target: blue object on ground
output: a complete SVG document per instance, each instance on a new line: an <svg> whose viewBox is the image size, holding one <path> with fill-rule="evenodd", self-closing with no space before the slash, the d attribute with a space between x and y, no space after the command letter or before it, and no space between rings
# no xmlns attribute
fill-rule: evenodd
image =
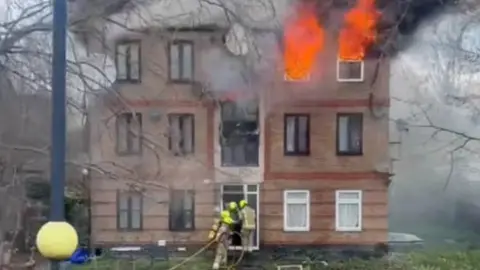
<svg viewBox="0 0 480 270"><path fill-rule="evenodd" d="M89 261L89 252L87 248L79 248L74 252L69 261L72 265L73 264L79 265L84 264Z"/></svg>

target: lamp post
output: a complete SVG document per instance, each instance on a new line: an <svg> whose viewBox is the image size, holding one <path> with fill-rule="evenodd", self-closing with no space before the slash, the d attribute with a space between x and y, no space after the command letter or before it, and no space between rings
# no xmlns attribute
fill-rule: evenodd
<svg viewBox="0 0 480 270"><path fill-rule="evenodd" d="M64 200L65 178L66 133L66 41L67 19L67 0L53 0L53 46L52 69L52 97L51 162L51 183L50 220L40 228L36 240L37 247L42 255L52 260L52 269L59 269L59 261L70 257L77 247L78 243L78 236L74 228L65 221L65 207Z"/></svg>

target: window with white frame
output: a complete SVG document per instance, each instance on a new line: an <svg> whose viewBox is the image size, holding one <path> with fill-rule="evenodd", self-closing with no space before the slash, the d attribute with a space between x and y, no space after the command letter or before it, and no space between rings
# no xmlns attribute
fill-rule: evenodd
<svg viewBox="0 0 480 270"><path fill-rule="evenodd" d="M310 231L310 192L307 190L284 190L284 231Z"/></svg>
<svg viewBox="0 0 480 270"><path fill-rule="evenodd" d="M347 60L337 59L337 81L340 82L363 82L364 80L364 61L362 60Z"/></svg>
<svg viewBox="0 0 480 270"><path fill-rule="evenodd" d="M335 208L336 222L336 231L362 231L362 191L358 190L336 190L336 204Z"/></svg>

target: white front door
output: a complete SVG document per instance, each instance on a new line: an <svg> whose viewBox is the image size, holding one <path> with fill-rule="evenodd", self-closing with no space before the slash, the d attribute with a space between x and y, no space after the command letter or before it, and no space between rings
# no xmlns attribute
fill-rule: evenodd
<svg viewBox="0 0 480 270"><path fill-rule="evenodd" d="M249 206L255 209L256 215L256 227L251 248L255 250L259 250L259 208L259 184L254 184L252 185L222 185L221 190L221 209L223 210L226 204L232 201L237 202L244 199L248 202ZM234 249L241 249L241 246L233 246L233 245L229 248Z"/></svg>

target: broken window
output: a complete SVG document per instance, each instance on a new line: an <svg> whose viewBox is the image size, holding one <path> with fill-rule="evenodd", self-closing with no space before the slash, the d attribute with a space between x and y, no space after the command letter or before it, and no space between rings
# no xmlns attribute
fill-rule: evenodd
<svg viewBox="0 0 480 270"><path fill-rule="evenodd" d="M174 82L190 82L193 80L194 68L194 62L193 43L189 41L183 41L177 40L169 44L169 79Z"/></svg>
<svg viewBox="0 0 480 270"><path fill-rule="evenodd" d="M142 128L142 115L139 113L122 113L117 116L116 123L117 136L116 141L116 147L117 153L123 155L140 154L142 149L142 142L141 138Z"/></svg>
<svg viewBox="0 0 480 270"><path fill-rule="evenodd" d="M252 101L247 104L238 104L234 102L224 102L221 106L221 135L220 137L222 149L221 154L222 166L258 166L259 141L258 122L258 104L256 101Z"/></svg>
<svg viewBox="0 0 480 270"><path fill-rule="evenodd" d="M194 151L194 118L193 114L169 114L169 127L170 131L169 140L169 149L176 155L183 155L195 152Z"/></svg>
<svg viewBox="0 0 480 270"><path fill-rule="evenodd" d="M351 114L339 114L337 117L337 151L338 155L362 155L363 151L363 115L360 113L353 113Z"/></svg>
<svg viewBox="0 0 480 270"><path fill-rule="evenodd" d="M140 42L136 41L130 41L126 42L122 42L117 44L115 53L116 69L116 79L119 81L123 81L138 82L140 79Z"/></svg>
<svg viewBox="0 0 480 270"><path fill-rule="evenodd" d="M309 115L301 114L286 114L285 117L284 150L286 155L309 155L309 142L310 138L309 129L309 123L310 119Z"/></svg>
<svg viewBox="0 0 480 270"><path fill-rule="evenodd" d="M364 62L361 60L357 61L349 60L344 60L338 59L337 64L337 81L340 82L360 82L364 81Z"/></svg>

